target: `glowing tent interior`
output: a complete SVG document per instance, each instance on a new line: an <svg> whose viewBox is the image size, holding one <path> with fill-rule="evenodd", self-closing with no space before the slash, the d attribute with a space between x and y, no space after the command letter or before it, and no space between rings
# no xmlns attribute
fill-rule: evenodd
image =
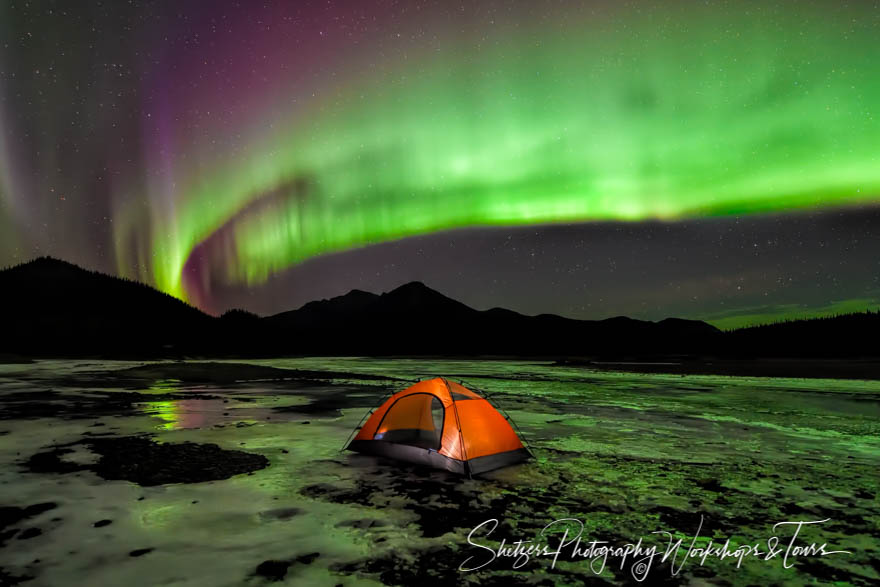
<svg viewBox="0 0 880 587"><path fill-rule="evenodd" d="M511 426L509 418L501 414L487 399L458 383L440 377L421 381L404 390L394 394L373 412L346 448L353 451L425 465L461 474L474 475L523 461L531 456Z"/></svg>

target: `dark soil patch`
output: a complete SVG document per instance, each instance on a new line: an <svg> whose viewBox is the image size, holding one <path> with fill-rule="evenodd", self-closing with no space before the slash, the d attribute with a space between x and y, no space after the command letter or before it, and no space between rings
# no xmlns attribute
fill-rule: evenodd
<svg viewBox="0 0 880 587"><path fill-rule="evenodd" d="M88 466L64 460L60 457L73 452L73 449L64 447L58 447L46 452L38 453L31 456L25 464L26 469L34 473L69 473L88 470Z"/></svg>
<svg viewBox="0 0 880 587"><path fill-rule="evenodd" d="M284 578L291 563L290 561L267 560L259 564L256 569L255 574L271 581L280 581Z"/></svg>
<svg viewBox="0 0 880 587"><path fill-rule="evenodd" d="M123 479L144 486L151 486L173 483L195 483L225 479L237 475L262 469L268 466L269 460L263 455L235 450L222 449L217 444L201 444L195 443L159 444L148 437L93 438L72 444L84 444L101 456L97 463L89 464L78 464L65 461L61 458L72 450L69 445L33 455L24 465L29 471L37 473L66 473L85 470L90 470L104 479L112 480Z"/></svg>
<svg viewBox="0 0 880 587"><path fill-rule="evenodd" d="M318 552L314 552L290 559L282 560L267 560L259 564L255 571L255 575L262 577L270 581L279 581L283 580L287 573L290 566L297 564L308 565L320 556Z"/></svg>
<svg viewBox="0 0 880 587"><path fill-rule="evenodd" d="M653 508L650 512L659 514L659 519L664 528L672 528L690 535L694 535L705 521L705 516L696 510L690 511L679 510L663 506Z"/></svg>
<svg viewBox="0 0 880 587"><path fill-rule="evenodd" d="M129 555L131 557L139 557L149 553L153 551L155 549L151 548L145 548L141 549L137 549L130 552Z"/></svg>
<svg viewBox="0 0 880 587"><path fill-rule="evenodd" d="M63 402L65 396L51 390L29 392L16 392L0 395L0 420L10 420L45 417L56 417L68 408Z"/></svg>
<svg viewBox="0 0 880 587"><path fill-rule="evenodd" d="M48 511L57 507L55 503L38 503L23 508L7 506L0 508L0 548L9 539L18 534L18 528L11 528L15 525L22 521ZM22 534L29 534L26 539L42 533L38 528L31 528L19 534L18 538L22 538ZM32 534L31 530L37 530L37 534ZM1 581L0 585L4 585Z"/></svg>
<svg viewBox="0 0 880 587"><path fill-rule="evenodd" d="M709 478L707 479L701 479L696 481L696 484L703 489L707 491L716 492L720 492L725 491L725 489L716 478Z"/></svg>
<svg viewBox="0 0 880 587"><path fill-rule="evenodd" d="M40 528L32 527L26 529L17 535L17 539L21 540L25 540L39 536L42 534L42 530Z"/></svg>
<svg viewBox="0 0 880 587"><path fill-rule="evenodd" d="M288 521L304 512L298 508L277 508L279 509L267 510L259 513L260 518L267 520Z"/></svg>
<svg viewBox="0 0 880 587"><path fill-rule="evenodd" d="M501 522L499 533L508 522L516 519L518 535L536 534L547 524L546 503L568 504L580 512L597 511L591 504L573 503L566 494L564 486L553 488L529 488L517 487L515 492L505 492L487 503L482 493L480 481L466 482L458 475L394 462L395 474L389 477L364 475L351 488L339 487L325 483L310 485L301 490L301 495L330 502L378 507L392 497L401 496L407 499L405 508L418 515L416 522L423 536L429 538L441 536L450 532L463 534L488 519L495 517Z"/></svg>
<svg viewBox="0 0 880 587"><path fill-rule="evenodd" d="M351 487L340 487L325 483L307 486L300 491L305 496L330 502L380 507L390 499L405 497L405 508L416 514L415 523L424 537L431 538L451 533L462 541L474 527L492 518L500 520L488 543L505 538L536 539L543 528L553 519L569 516L582 519L591 513L608 511L603 504L582 502L571 498L572 490L565 481L553 487L512 487L488 500L484 482L471 482L454 475L394 463L396 471L391 475L365 473ZM461 583L463 576L459 568L471 552L445 546L408 553L391 552L331 567L337 573L372 576L389 585L444 585ZM480 584L514 585L521 584L537 585L576 584L608 584L605 580L594 576L588 571L571 571L558 566L552 570L547 560L535 561L518 570L512 570L510 560L500 560L471 575ZM367 530L381 525L368 519L339 522L336 526ZM607 531L601 538L615 544L623 544L628 541L624 536ZM586 565L581 559L570 558L571 552L563 551L559 559ZM560 514L548 514L547 503L563 508ZM670 584L679 584L683 579L671 578ZM663 579L662 572L657 572L657 579Z"/></svg>
<svg viewBox="0 0 880 587"><path fill-rule="evenodd" d="M17 585L33 579L33 577L29 576L16 576L6 573L4 569L0 566L0 586L4 587Z"/></svg>

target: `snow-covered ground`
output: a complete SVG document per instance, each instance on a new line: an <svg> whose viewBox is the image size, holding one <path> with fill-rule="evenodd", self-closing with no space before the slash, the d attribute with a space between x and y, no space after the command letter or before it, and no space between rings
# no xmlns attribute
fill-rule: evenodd
<svg viewBox="0 0 880 587"><path fill-rule="evenodd" d="M114 377L140 362L51 361L0 366L0 585L25 580L27 585L259 585L274 578L300 585L577 583L596 577L612 584L626 580L632 561L597 570L581 558L561 555L554 568L547 557L533 557L517 570L513 558L500 558L473 573L458 571L464 560L489 552L468 544L468 532L484 521L496 517L502 524L483 544L533 539L544 525L565 517L584 522L584 539L624 544L663 529L691 538L704 518L697 545L712 537L748 545L771 537L775 522L830 519L801 531L804 543L816 542L851 554L793 557L787 570L779 558L764 560L687 562L680 570L655 560L649 577L671 583L802 583L812 580L868 584L879 580L880 382L621 374L527 362L342 359L247 361L267 367L334 371L333 379L318 382L254 377L210 383L186 380L174 366L147 379ZM538 458L473 480L339 451L367 409L389 392L408 386L403 380L362 379L360 373L402 379L441 374L486 389L514 417ZM147 434L160 443L217 444L221 449L265 455L269 466L224 479L144 486L126 480L105 480L93 470L100 457L87 441ZM66 445L59 458L69 472L35 472L32 457ZM216 367L235 374L235 363Z"/></svg>

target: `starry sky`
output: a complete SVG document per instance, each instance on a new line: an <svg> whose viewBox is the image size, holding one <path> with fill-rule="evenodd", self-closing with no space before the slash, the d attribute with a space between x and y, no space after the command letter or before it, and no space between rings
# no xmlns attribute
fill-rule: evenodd
<svg viewBox="0 0 880 587"><path fill-rule="evenodd" d="M880 303L880 57L880 7L872 2L420 2L67 1L0 2L0 266L46 254L148 283L214 314L236 306L266 315L356 288L384 292L415 278L478 309L500 306L532 314L548 312L574 317L701 318L725 328L788 318L876 308Z"/></svg>

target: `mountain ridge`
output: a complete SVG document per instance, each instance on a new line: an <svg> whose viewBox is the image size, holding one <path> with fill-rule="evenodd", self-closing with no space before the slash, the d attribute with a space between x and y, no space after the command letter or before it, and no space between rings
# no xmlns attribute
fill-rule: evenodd
<svg viewBox="0 0 880 587"><path fill-rule="evenodd" d="M579 320L551 314L527 315L499 306L480 311L414 280L380 294L354 289L345 294L303 304L299 308L264 317L241 310L230 310L217 318L143 283L84 269L65 261L43 257L0 271L0 283L4 304L0 305L0 320L12 335L0 338L0 352L40 356L141 356L163 354L190 354L203 356L340 355L476 356L480 355L621 358L633 359L674 355L777 356L880 356L873 334L880 325L880 315L869 312L830 319L800 321L724 332L705 322L672 317L654 322L619 316L598 320Z"/></svg>

